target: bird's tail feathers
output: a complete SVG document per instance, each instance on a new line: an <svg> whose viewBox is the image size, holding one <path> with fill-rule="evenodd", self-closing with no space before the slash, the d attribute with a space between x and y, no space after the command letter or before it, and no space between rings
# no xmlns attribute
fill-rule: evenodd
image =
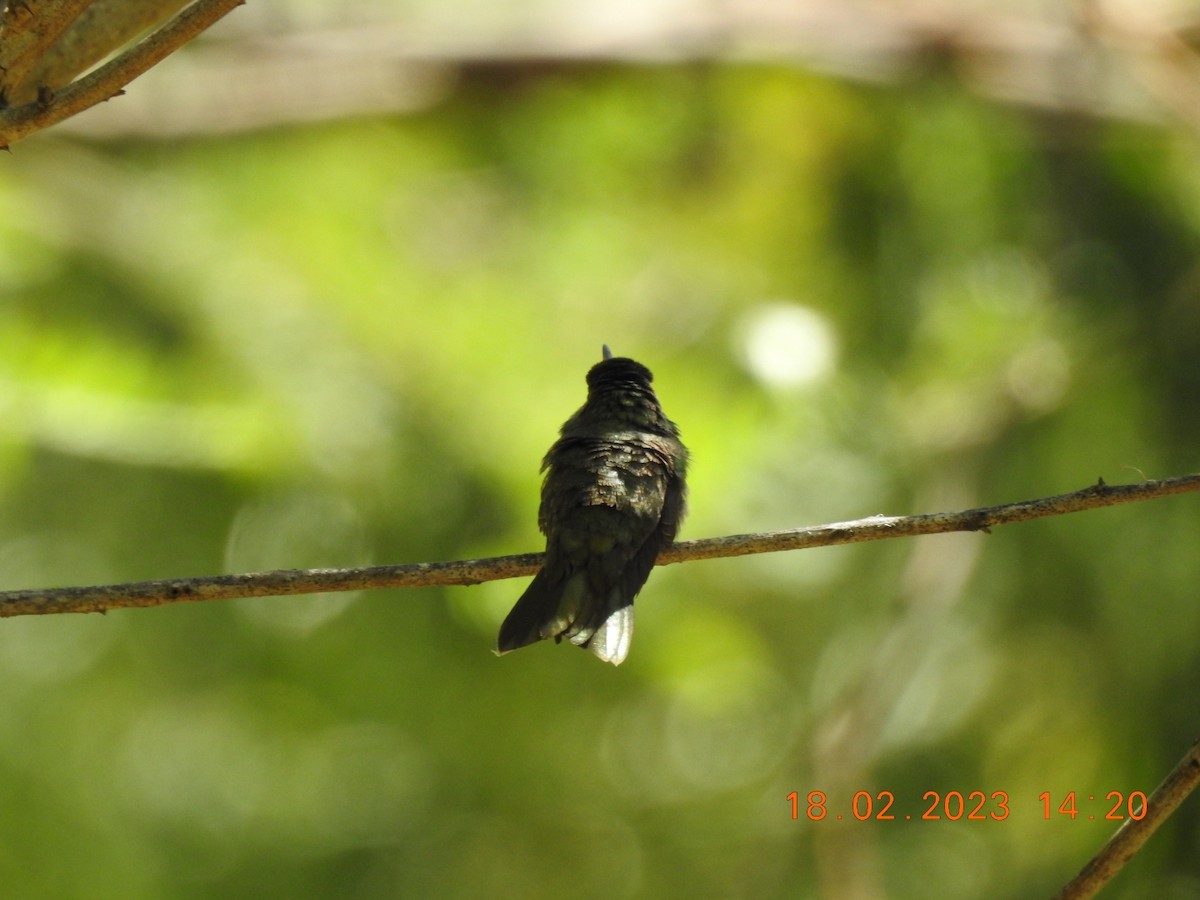
<svg viewBox="0 0 1200 900"><path fill-rule="evenodd" d="M618 587L612 587L606 595L597 596L589 590L585 572L575 572L564 578L556 578L543 567L507 616L500 629L497 654L501 655L547 638L564 639L589 650L599 658L617 665L624 661L631 644L634 619L632 602L624 600Z"/></svg>
<svg viewBox="0 0 1200 900"><path fill-rule="evenodd" d="M623 662L629 650L632 638L634 621L634 608L631 602L609 612L587 641L582 644L600 659L618 665ZM616 588L610 595L616 593Z"/></svg>

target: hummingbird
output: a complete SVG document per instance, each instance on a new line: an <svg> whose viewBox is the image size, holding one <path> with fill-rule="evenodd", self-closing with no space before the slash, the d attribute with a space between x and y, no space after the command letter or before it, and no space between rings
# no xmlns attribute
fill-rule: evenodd
<svg viewBox="0 0 1200 900"><path fill-rule="evenodd" d="M618 666L628 656L634 624L633 600L646 581L660 551L672 543L685 511L687 452L676 425L664 414L651 384L652 372L632 359L614 356L605 344L602 359L586 374L588 393L586 403L568 419L542 462L543 480L538 524L547 541L544 564L500 627L497 652L501 655L544 639L567 640Z"/></svg>

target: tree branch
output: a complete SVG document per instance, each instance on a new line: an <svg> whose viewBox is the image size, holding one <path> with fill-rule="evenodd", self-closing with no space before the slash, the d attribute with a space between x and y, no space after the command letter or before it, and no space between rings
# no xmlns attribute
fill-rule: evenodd
<svg viewBox="0 0 1200 900"><path fill-rule="evenodd" d="M350 590L472 584L531 574L541 565L543 553L533 553L487 559L338 569L288 570L83 587L0 592L0 617L77 612L105 612L111 609L158 606L170 603ZM1112 487L1103 481L1069 494L962 511L909 516L874 516L860 520L773 532L720 537L677 543L659 555L658 564L853 543L890 538L964 531L987 531L996 526L1200 490L1200 473ZM1056 900L1079 900L1092 897L1122 868L1200 782L1200 745L1198 741L1148 800L1143 820L1127 820L1075 879L1063 888Z"/></svg>
<svg viewBox="0 0 1200 900"><path fill-rule="evenodd" d="M246 0L196 0L161 28L114 59L57 93L47 102L36 102L0 110L0 149L16 141L120 94L124 86L209 27Z"/></svg>
<svg viewBox="0 0 1200 900"><path fill-rule="evenodd" d="M331 569L302 569L140 582L125 584L0 592L0 617L79 612L104 612L111 609L158 606L170 603L353 590L448 585L466 585L532 574L541 565L543 553L472 560ZM1200 473L1129 485L1109 486L1104 481L1070 494L962 511L909 516L873 516L866 519L773 532L719 537L676 543L659 555L657 565L691 561L958 531L986 531L995 526L1200 490Z"/></svg>
<svg viewBox="0 0 1200 900"><path fill-rule="evenodd" d="M1084 900L1095 896L1136 854L1158 828L1200 783L1200 741L1196 741L1172 771L1147 800L1144 810L1145 816L1139 820L1127 819L1100 850L1071 882L1056 896L1056 900Z"/></svg>

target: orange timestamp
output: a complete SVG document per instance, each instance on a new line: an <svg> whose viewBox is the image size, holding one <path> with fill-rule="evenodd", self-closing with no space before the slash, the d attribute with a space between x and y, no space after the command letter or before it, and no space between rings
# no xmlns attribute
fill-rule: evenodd
<svg viewBox="0 0 1200 900"><path fill-rule="evenodd" d="M892 791L882 790L874 793L863 790L854 793L847 804L832 804L826 792L815 790L803 795L793 790L786 797L793 821L803 817L811 821L835 820L880 821L906 820L931 821L1004 821L1010 817L1010 797L1007 791L927 791L922 795L920 807L907 811L896 809L896 797ZM1141 791L1128 792L1109 791L1102 802L1107 805L1092 809L1084 805L1084 798L1073 791L1067 792L1060 803L1054 805L1055 798L1048 791L1038 795L1042 805L1043 819L1048 820L1055 816L1073 820L1080 816L1093 821L1103 809L1102 819L1112 821L1139 820L1145 817L1147 809L1147 796ZM1097 802L1096 796L1092 794L1086 796L1086 802Z"/></svg>

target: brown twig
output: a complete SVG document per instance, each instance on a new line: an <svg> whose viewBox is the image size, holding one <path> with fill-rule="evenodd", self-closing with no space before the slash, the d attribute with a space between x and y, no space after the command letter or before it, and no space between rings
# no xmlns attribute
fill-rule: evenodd
<svg viewBox="0 0 1200 900"><path fill-rule="evenodd" d="M111 609L156 606L168 603L353 590L444 585L465 585L531 574L541 565L542 553L532 553L488 559L340 569L291 570L72 588L0 592L0 617L76 612L104 612ZM1200 490L1200 473L1113 487L1102 481L1073 493L970 510L910 516L875 516L860 520L775 532L729 536L677 543L659 555L658 564L861 542L887 538L964 531L983 531L1001 525ZM1200 745L1199 741L1147 801L1144 819L1127 821L1059 896L1057 900L1075 900L1092 897L1133 857L1156 829L1200 783Z"/></svg>
<svg viewBox="0 0 1200 900"><path fill-rule="evenodd" d="M1131 860L1157 829L1194 790L1200 782L1200 741L1196 741L1173 770L1146 801L1141 820L1127 819L1100 850L1071 882L1056 896L1056 900L1085 900L1094 896Z"/></svg>
<svg viewBox="0 0 1200 900"><path fill-rule="evenodd" d="M169 603L368 589L471 584L532 574L542 562L540 552L487 559L335 569L304 569L152 581L125 584L0 592L0 617L77 612L104 612L111 609L158 606ZM659 555L658 564L744 555L958 531L984 531L999 525L1200 490L1200 473L1112 487L1102 482L1069 494L964 511L908 516L875 516L860 520L773 532L728 536L677 543Z"/></svg>
<svg viewBox="0 0 1200 900"><path fill-rule="evenodd" d="M36 102L0 111L0 149L121 93L124 86L209 27L225 15L242 4L245 0L197 0L161 28L98 69L65 88L46 102Z"/></svg>

